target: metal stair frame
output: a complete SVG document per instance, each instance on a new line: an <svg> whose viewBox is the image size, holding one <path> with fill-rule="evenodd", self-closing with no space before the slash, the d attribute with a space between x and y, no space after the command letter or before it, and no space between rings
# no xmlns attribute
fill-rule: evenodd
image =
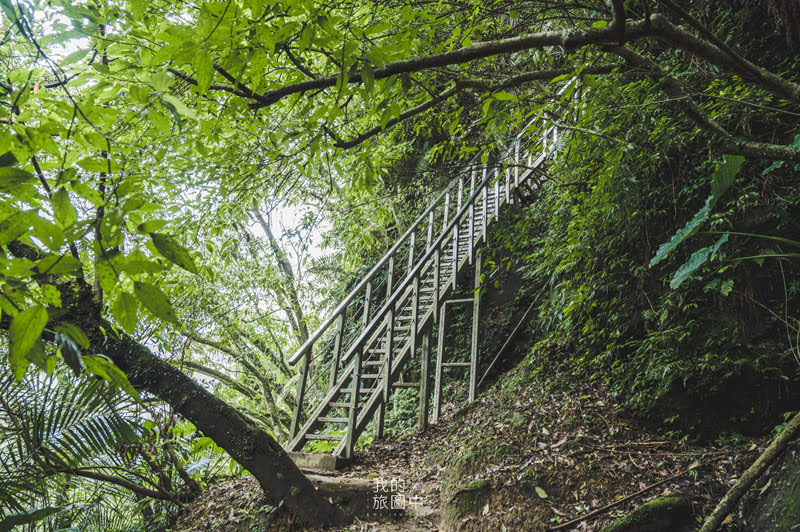
<svg viewBox="0 0 800 532"><path fill-rule="evenodd" d="M533 178L539 174L537 170L557 148L558 131L539 116L530 123L501 156L495 168L477 164L482 154L478 153L467 167L467 172L454 179L438 197L337 307L331 315L290 359L290 365L302 361L291 430L291 440L286 447L287 451L300 451L318 428L330 419L329 410L341 408L344 402L335 399L349 394L347 432L333 451L334 455L350 457L356 441L377 411L378 435L383 431L383 410L394 382L423 339L429 362L430 331L439 318L440 310L469 265L476 262L476 251L485 244L490 223L498 218L503 207L516 201L515 191L522 185L536 188ZM300 427L300 420L307 387L313 347L330 331L326 341L332 348L328 391ZM354 303L362 309L360 332L351 340L346 340L347 311ZM388 268L383 304L376 311L371 304L379 271ZM368 362L377 367L372 356L384 349L385 357L377 373L362 373L362 365ZM408 336L395 336L397 320L411 309ZM530 137L524 131L541 118L544 122L538 136ZM416 256L417 235L428 230L423 254ZM436 232L436 211L443 206L442 229ZM363 375L377 376L369 389L364 388ZM397 264L407 260L406 274L398 277ZM542 150L536 155L529 147L538 140L542 140ZM420 305L421 288L424 283L429 297ZM474 397L475 375L471 375L469 399ZM450 218L450 203L457 200L456 214ZM467 173L469 177L469 198L464 199ZM427 394L428 383L421 382L421 393ZM528 166L520 172L523 156ZM402 247L408 245L407 257L403 257ZM424 371L423 380L429 378L430 371ZM326 352L323 347L316 356ZM506 168L510 161L514 168Z"/></svg>

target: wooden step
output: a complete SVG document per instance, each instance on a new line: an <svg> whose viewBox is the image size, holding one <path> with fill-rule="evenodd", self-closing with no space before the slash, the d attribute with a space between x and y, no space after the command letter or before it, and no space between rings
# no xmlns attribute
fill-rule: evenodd
<svg viewBox="0 0 800 532"><path fill-rule="evenodd" d="M308 440L317 440L336 441L340 441L344 439L345 435L323 434L306 434L305 437Z"/></svg>
<svg viewBox="0 0 800 532"><path fill-rule="evenodd" d="M420 383L415 383L397 382L392 385L393 387L398 388L418 388L420 387Z"/></svg>
<svg viewBox="0 0 800 532"><path fill-rule="evenodd" d="M331 408L350 408L350 403L344 402L332 402L327 405Z"/></svg>
<svg viewBox="0 0 800 532"><path fill-rule="evenodd" d="M379 374L361 374L361 379L376 379L382 376Z"/></svg>
<svg viewBox="0 0 800 532"><path fill-rule="evenodd" d="M471 364L468 362L453 362L449 363L442 363L443 368L444 367L469 367Z"/></svg>
<svg viewBox="0 0 800 532"><path fill-rule="evenodd" d="M337 423L339 424L344 423L348 423L349 419L345 417L320 417L319 416L318 421L322 423Z"/></svg>

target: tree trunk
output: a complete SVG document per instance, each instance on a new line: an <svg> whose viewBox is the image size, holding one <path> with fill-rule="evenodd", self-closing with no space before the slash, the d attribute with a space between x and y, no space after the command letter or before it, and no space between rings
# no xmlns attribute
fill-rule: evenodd
<svg viewBox="0 0 800 532"><path fill-rule="evenodd" d="M91 342L90 350L105 354L124 372L135 387L159 397L227 452L257 479L271 505L276 505L281 501L302 522L312 524L345 524L350 518L344 511L324 498L296 466L276 441L266 432L249 422L234 408L212 394L173 366L152 354L149 350L126 335L116 338L104 335L100 328L110 331L115 330L108 322L90 319L76 324L87 334Z"/></svg>

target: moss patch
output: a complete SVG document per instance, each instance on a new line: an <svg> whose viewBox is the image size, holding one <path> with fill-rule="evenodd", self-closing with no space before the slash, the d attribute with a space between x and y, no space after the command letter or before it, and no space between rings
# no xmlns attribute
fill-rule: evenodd
<svg viewBox="0 0 800 532"><path fill-rule="evenodd" d="M604 528L602 532L673 532L688 529L691 513L691 504L682 497L662 497L650 501L636 508L633 512Z"/></svg>

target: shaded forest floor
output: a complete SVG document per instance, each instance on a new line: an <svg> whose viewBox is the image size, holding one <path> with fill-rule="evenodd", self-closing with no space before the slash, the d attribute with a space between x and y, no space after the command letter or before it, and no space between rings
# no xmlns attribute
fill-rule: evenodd
<svg viewBox="0 0 800 532"><path fill-rule="evenodd" d="M695 529L741 473L769 443L769 437L723 445L700 445L679 441L648 431L623 412L598 383L577 383L566 369L550 360L546 377L532 368L535 361L526 360L467 407L447 404L442 421L421 434L390 435L357 452L356 459L338 476L375 481L377 491L382 482L393 483L411 511L400 517L367 516L338 531L404 530L527 531L544 530L577 519L620 499L630 497L613 508L561 529L566 530L596 531L645 502L659 496L681 494L692 503L692 516L686 529ZM182 514L175 531L300 530L287 519L263 504L257 483L251 478L238 478L212 486ZM726 528L741 529L741 515L730 515ZM661 483L637 495L640 490Z"/></svg>

